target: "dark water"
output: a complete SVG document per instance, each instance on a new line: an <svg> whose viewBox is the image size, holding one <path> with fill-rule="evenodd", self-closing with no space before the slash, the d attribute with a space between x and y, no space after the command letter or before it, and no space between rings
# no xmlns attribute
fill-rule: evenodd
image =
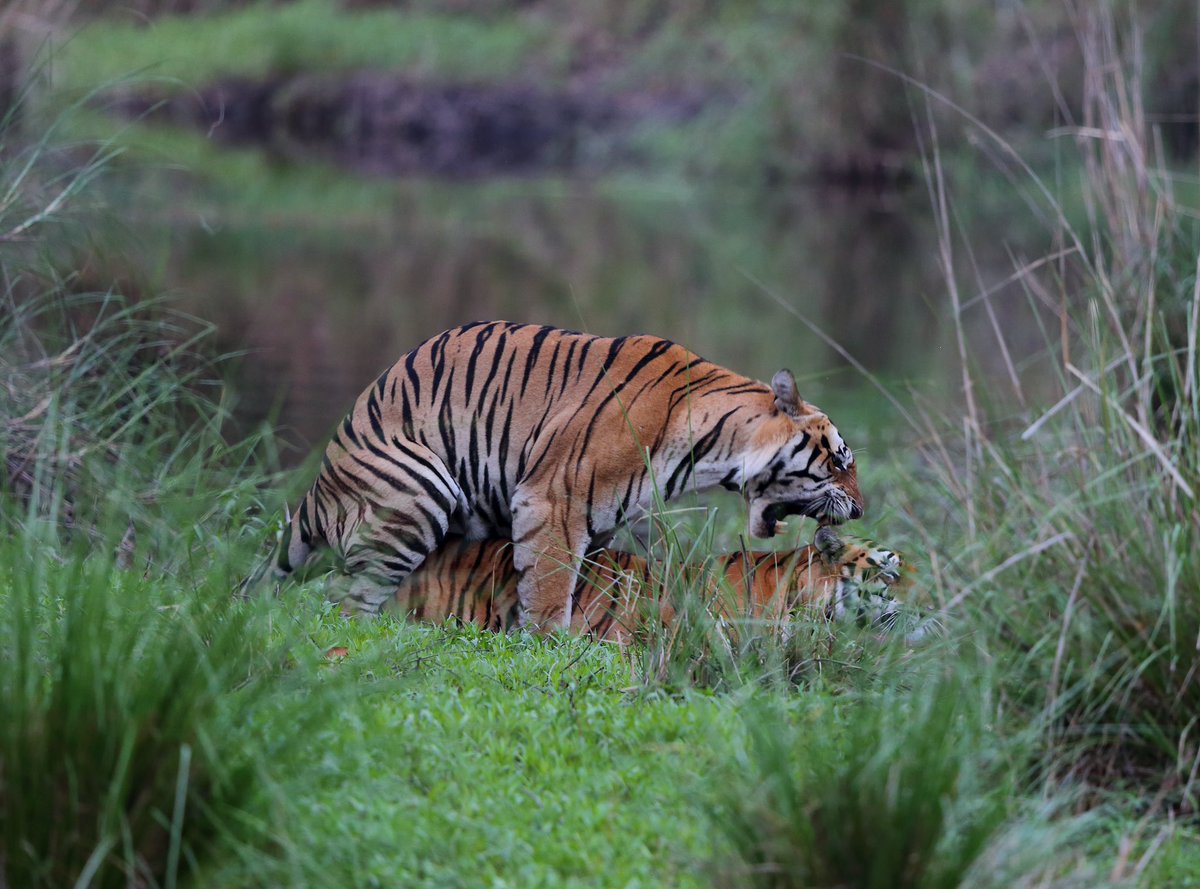
<svg viewBox="0 0 1200 889"><path fill-rule="evenodd" d="M296 460L318 445L364 386L403 352L447 327L471 320L499 318L564 326L606 335L646 332L668 337L719 363L763 380L784 366L797 372L803 396L826 409L853 441L886 438L897 419L884 399L798 316L808 319L897 392L953 393L957 355L930 210L920 187L907 193L810 188L734 188L623 174L596 181L561 176L453 182L362 178L356 173L325 169L331 195L342 177L374 192L374 199L347 209L344 201L326 211L312 198L312 170L284 165L272 168L271 194L261 202L215 198L195 186L143 184L140 225L165 288L178 294L184 308L217 324L219 348L240 354L233 381L239 396L238 415L248 426L269 417L286 431ZM1018 352L1035 331L1021 297L1001 292L995 303L1000 324ZM981 238L978 281L989 284L1011 272L1002 219L999 235ZM994 334L979 305L963 318L980 343L980 359L995 366ZM284 200L292 176L303 180L304 200Z"/></svg>

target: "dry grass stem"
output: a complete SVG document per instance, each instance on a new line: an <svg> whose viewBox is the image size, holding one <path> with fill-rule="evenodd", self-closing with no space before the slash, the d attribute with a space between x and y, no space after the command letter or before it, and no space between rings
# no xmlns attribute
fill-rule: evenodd
<svg viewBox="0 0 1200 889"><path fill-rule="evenodd" d="M1113 397L1104 391L1084 373L1072 365L1066 367L1084 386L1104 400L1116 414L1124 420L1150 450L1163 468L1175 482L1177 487L1191 500L1196 499L1192 488L1184 478L1161 444L1147 428L1135 418L1129 415Z"/></svg>

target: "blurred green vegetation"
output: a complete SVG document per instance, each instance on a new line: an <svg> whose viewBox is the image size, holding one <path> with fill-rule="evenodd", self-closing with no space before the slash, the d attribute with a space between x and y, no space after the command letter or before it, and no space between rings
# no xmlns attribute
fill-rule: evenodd
<svg viewBox="0 0 1200 889"><path fill-rule="evenodd" d="M654 165L678 166L692 175L757 182L808 177L892 178L912 173L914 160L913 95L898 75L910 75L993 125L1033 136L1079 110L1052 98L1054 85L1066 96L1079 79L1080 60L1062 4L1040 2L998 9L987 3L955 5L917 0L897 4L866 0L843 4L745 3L680 3L646 0L586 5L558 0L528 3L459 4L454 2L343 4L330 0L298 0L288 3L146 4L143 10L116 4L106 14L76 6L44 17L51 28L71 38L62 42L54 64L53 90L69 97L131 77L165 95L197 90L215 80L295 77L366 69L392 71L423 80L491 81L522 80L598 95L640 97L699 110L679 126L648 123L636 144ZM1168 55L1184 42L1169 15L1154 33ZM1186 84L1164 67L1173 103L1186 102ZM173 15L185 6L198 7L199 13Z"/></svg>
<svg viewBox="0 0 1200 889"><path fill-rule="evenodd" d="M162 16L147 24L122 8L113 19L101 18L86 24L57 50L53 63L54 88L74 97L103 85L135 78L140 82L153 82L168 92L196 89L215 79L278 77L303 73L348 71L363 68L400 68L422 77L500 78L520 73L531 54L546 55L550 32L535 21L517 18L504 22L474 20L464 17L381 9L348 14L331 0L299 0L284 4L248 4L205 16Z"/></svg>

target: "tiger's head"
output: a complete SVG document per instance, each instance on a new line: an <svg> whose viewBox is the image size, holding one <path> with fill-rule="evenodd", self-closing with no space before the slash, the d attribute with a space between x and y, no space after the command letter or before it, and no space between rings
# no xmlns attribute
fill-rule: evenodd
<svg viewBox="0 0 1200 889"><path fill-rule="evenodd" d="M773 537L785 516L796 515L812 517L824 524L836 524L863 516L864 504L858 485L854 455L824 412L801 399L792 372L781 369L772 380L775 413L768 424L767 459L764 467L746 481L744 488L749 504L749 532L755 537Z"/></svg>
<svg viewBox="0 0 1200 889"><path fill-rule="evenodd" d="M835 573L835 587L826 608L828 618L832 620L852 620L861 627L874 626L891 629L904 609L902 602L896 595L909 585L902 559L895 551L881 547L871 541L843 539L831 528L827 526L819 529L814 539L814 545L829 570ZM910 632L910 641L924 634L919 623L914 637Z"/></svg>

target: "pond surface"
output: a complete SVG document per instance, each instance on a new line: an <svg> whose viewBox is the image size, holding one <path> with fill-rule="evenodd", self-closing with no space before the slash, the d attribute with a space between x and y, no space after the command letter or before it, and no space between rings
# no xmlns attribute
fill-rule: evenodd
<svg viewBox="0 0 1200 889"><path fill-rule="evenodd" d="M296 461L321 444L359 391L402 353L445 328L473 320L498 318L563 326L608 335L651 332L677 341L706 357L761 380L784 366L796 371L804 396L827 410L853 443L887 440L898 417L861 374L809 327L804 318L907 401L912 390L951 398L958 378L957 351L928 199L920 185L905 192L804 187L732 187L631 173L492 178L457 181L365 177L361 172L260 155L258 172L241 187L166 174L141 181L131 217L166 288L177 295L184 309L216 324L219 348L239 355L232 383L239 396L238 417L249 426L268 418L285 430ZM1012 274L1006 223L982 217L973 262L980 287ZM1000 329L1018 354L1041 342L1023 296L1000 291L993 303ZM999 367L992 324L979 304L963 317L984 366Z"/></svg>

